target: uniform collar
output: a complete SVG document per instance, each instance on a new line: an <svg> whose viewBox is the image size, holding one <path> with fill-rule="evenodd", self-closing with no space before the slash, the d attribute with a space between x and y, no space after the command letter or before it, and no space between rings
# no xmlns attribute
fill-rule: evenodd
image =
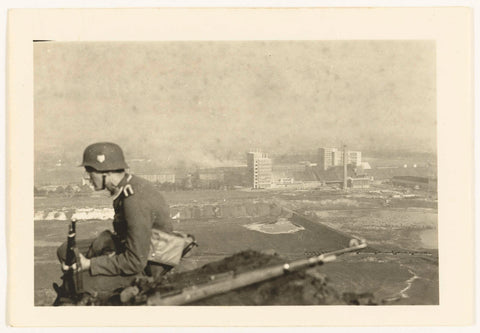
<svg viewBox="0 0 480 333"><path fill-rule="evenodd" d="M118 198L123 191L125 185L132 179L132 175L127 173L125 175L118 185L119 186L118 191L113 197L112 199L115 200Z"/></svg>

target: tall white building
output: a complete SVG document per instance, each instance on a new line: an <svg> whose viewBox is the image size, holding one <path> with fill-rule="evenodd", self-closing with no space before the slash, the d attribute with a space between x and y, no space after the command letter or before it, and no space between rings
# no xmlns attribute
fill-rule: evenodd
<svg viewBox="0 0 480 333"><path fill-rule="evenodd" d="M272 162L268 155L268 154L256 151L257 152L247 152L247 164L249 179L251 184L254 189L267 188L271 187L272 183Z"/></svg>
<svg viewBox="0 0 480 333"><path fill-rule="evenodd" d="M348 164L352 164L355 166L360 166L362 162L361 153L360 151L349 151L347 152L348 158L347 156L348 160L347 162Z"/></svg>
<svg viewBox="0 0 480 333"><path fill-rule="evenodd" d="M335 162L337 158L338 152L336 148L319 148L318 151L318 161L317 165L324 169L325 170L334 165L336 165Z"/></svg>
<svg viewBox="0 0 480 333"><path fill-rule="evenodd" d="M333 166L339 166L343 165L343 159L344 161L343 153L342 149L332 148L318 148L318 166L322 167L324 171ZM361 151L347 151L347 164L352 164L355 166L361 165Z"/></svg>

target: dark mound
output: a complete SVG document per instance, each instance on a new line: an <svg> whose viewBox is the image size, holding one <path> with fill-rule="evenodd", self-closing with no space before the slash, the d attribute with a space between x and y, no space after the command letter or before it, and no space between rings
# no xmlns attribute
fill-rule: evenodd
<svg viewBox="0 0 480 333"><path fill-rule="evenodd" d="M372 294L359 294L349 293L341 294L329 285L327 276L321 272L321 267L314 267L294 272L288 273L278 277L190 303L187 305L325 305L365 304L372 305L376 303ZM237 274L285 263L286 262L275 254L261 253L254 251L244 251L219 261L207 264L197 269L180 273L172 273L155 282L147 278L139 278L130 287L120 290L106 298L101 299L97 298L86 297L81 301L81 305L146 305L148 298L155 294L165 297L176 294L184 288L230 278Z"/></svg>

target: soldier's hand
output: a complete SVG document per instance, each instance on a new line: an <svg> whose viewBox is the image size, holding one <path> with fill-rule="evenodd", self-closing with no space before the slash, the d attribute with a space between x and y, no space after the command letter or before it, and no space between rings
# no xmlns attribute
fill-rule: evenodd
<svg viewBox="0 0 480 333"><path fill-rule="evenodd" d="M65 264L66 263L62 261L61 264L61 268L63 272L66 272L73 269L74 270L78 269L77 268L77 264L75 262L73 265L69 266Z"/></svg>
<svg viewBox="0 0 480 333"><path fill-rule="evenodd" d="M91 263L90 259L87 259L84 255L80 253L78 257L80 261L80 266L78 270L79 271L89 270L90 268Z"/></svg>
<svg viewBox="0 0 480 333"><path fill-rule="evenodd" d="M88 270L90 267L90 259L87 259L83 254L79 253L78 258L80 261L79 265L76 263L74 263L70 266L66 265L62 260L61 264L61 268L63 272L70 271L68 270L81 271Z"/></svg>

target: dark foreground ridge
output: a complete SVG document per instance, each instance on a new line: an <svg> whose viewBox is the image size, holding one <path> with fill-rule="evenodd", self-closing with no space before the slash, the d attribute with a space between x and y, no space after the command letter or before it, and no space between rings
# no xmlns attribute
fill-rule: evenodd
<svg viewBox="0 0 480 333"><path fill-rule="evenodd" d="M213 305L217 306L232 305L374 305L378 304L372 293L340 293L329 285L328 277L322 273L322 266L317 266L285 274L279 277L206 298L187 305ZM71 305L147 305L148 298L159 293L164 297L177 294L183 289L229 278L237 274L285 263L285 260L274 253L263 253L250 250L240 252L216 262L209 263L197 269L179 273L174 273L164 276L161 281L154 282L146 278L139 278L131 286L102 297L85 296L79 303Z"/></svg>

